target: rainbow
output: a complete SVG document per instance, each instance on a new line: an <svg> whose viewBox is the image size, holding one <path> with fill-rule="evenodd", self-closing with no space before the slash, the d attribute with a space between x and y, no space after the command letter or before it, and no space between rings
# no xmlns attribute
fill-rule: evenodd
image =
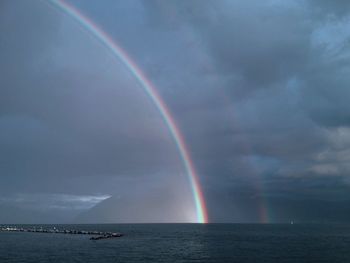
<svg viewBox="0 0 350 263"><path fill-rule="evenodd" d="M100 42L119 60L127 67L143 88L158 109L176 145L188 176L189 181L191 186L196 210L197 220L198 223L208 223L208 216L204 197L195 168L184 139L173 118L169 110L160 96L152 83L124 50L105 32L95 23L70 4L61 0L48 0L51 3L65 14L72 18L84 29L93 36Z"/></svg>

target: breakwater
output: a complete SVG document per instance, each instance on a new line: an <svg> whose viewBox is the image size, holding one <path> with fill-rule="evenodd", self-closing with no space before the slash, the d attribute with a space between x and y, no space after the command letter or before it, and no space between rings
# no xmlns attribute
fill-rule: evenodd
<svg viewBox="0 0 350 263"><path fill-rule="evenodd" d="M39 227L25 228L19 227L21 228L14 227L10 226L12 227L2 227L0 228L0 232L19 232L40 233L46 233L57 234L78 235L88 235L93 236L89 239L92 240L96 240L113 238L122 237L123 235L124 234L113 232L89 231L69 229L63 229L55 228L57 227L46 229L48 228Z"/></svg>

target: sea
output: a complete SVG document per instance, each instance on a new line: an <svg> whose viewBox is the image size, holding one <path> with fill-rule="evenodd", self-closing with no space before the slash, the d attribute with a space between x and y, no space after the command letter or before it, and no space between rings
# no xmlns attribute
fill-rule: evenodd
<svg viewBox="0 0 350 263"><path fill-rule="evenodd" d="M175 224L100 224L96 225L41 225L36 227L83 230L90 230L120 232L125 235L120 238L106 239L94 241L85 235L51 234L45 233L9 232L0 232L0 262L31 262L35 263L46 262L52 263L57 262L100 262L204 262L276 262L280 263L289 262L350 262L350 225L311 224ZM15 225L19 227L32 227L29 225Z"/></svg>

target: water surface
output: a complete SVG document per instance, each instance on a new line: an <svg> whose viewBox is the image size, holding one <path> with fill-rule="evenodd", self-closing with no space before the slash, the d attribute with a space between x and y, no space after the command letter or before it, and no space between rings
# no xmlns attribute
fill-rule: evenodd
<svg viewBox="0 0 350 263"><path fill-rule="evenodd" d="M0 232L0 262L130 262L280 262L350 262L350 225L289 225L267 224L263 225L255 224L209 224L205 225L195 224L107 224L105 225L47 225L46 228L51 228L55 226L59 228L121 232L126 235L121 238L93 241L89 240L89 236L39 233L22 233Z"/></svg>

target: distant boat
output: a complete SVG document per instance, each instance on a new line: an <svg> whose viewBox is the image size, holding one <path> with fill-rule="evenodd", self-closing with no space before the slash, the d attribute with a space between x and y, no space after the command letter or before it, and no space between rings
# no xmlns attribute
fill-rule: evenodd
<svg viewBox="0 0 350 263"><path fill-rule="evenodd" d="M293 225L294 223L293 219L291 222L290 220L290 224Z"/></svg>

